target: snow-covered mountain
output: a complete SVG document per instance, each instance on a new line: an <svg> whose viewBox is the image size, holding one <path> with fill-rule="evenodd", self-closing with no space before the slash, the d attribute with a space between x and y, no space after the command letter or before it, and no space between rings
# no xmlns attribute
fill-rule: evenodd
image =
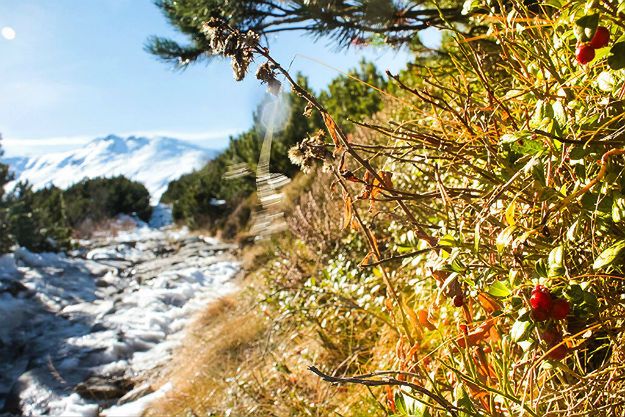
<svg viewBox="0 0 625 417"><path fill-rule="evenodd" d="M64 189L85 178L106 177L121 175L144 184L151 194L152 202L156 204L166 190L169 182L192 170L201 168L207 161L216 155L217 151L205 149L180 140L164 137L149 138L132 136L125 138L113 135L95 139L79 149L29 158L23 157L4 158L2 162L8 164L16 179L9 187L21 180L27 180L36 189L52 184Z"/></svg>

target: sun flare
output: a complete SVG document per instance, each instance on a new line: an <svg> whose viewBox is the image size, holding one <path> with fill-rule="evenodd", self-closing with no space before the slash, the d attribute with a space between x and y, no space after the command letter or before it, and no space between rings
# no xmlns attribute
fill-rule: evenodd
<svg viewBox="0 0 625 417"><path fill-rule="evenodd" d="M16 35L16 34L15 30L11 27L5 26L0 31L1 34L3 38L7 40L11 40L15 39Z"/></svg>

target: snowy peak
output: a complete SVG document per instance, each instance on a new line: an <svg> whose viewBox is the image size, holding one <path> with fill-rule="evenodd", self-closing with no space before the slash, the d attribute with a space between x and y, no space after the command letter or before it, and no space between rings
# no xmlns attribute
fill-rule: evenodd
<svg viewBox="0 0 625 417"><path fill-rule="evenodd" d="M93 142L94 147L105 146L106 151L117 154L127 153L146 145L149 143L149 140L145 138L137 138L133 136L129 137L125 139L114 135L110 135L103 138L97 139Z"/></svg>
<svg viewBox="0 0 625 417"><path fill-rule="evenodd" d="M216 155L216 151L206 149L174 138L162 137L151 138L132 136L126 138L114 135L109 135L94 140L75 150L50 154L33 158L19 157L6 158L1 161L8 164L17 181L28 181L37 189L53 184L61 188L66 188L85 178L106 177L121 175L144 184L151 194L152 202L157 203L171 181L190 171L201 168L210 159Z"/></svg>

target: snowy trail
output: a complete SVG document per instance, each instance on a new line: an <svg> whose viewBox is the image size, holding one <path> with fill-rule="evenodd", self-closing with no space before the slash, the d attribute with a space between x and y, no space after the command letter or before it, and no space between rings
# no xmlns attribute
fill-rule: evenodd
<svg viewBox="0 0 625 417"><path fill-rule="evenodd" d="M210 300L235 290L231 280L240 268L229 253L231 248L212 239L193 237L184 232L151 229L144 227L110 240L88 243L85 249L67 256L55 254L34 254L22 249L0 258L0 415L53 416L139 416L148 401L166 392L171 387L166 385L155 392L142 383L147 375L169 359L173 348L182 340L184 328L190 317Z"/></svg>

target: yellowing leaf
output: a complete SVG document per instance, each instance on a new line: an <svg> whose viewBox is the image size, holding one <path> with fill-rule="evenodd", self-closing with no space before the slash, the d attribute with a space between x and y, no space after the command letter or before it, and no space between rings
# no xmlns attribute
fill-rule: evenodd
<svg viewBox="0 0 625 417"><path fill-rule="evenodd" d="M516 202L514 199L507 208L505 212L506 223L507 222L509 226L513 226L516 224L515 219Z"/></svg>
<svg viewBox="0 0 625 417"><path fill-rule="evenodd" d="M338 129L334 121L331 116L326 113L323 113L324 122L333 140L334 146L335 144L335 149L334 154L338 154L343 148L340 140Z"/></svg>
<svg viewBox="0 0 625 417"><path fill-rule="evenodd" d="M421 325L429 330L435 330L436 326L432 323L429 320L429 315L427 311L425 310L419 310L417 314L418 316L418 320Z"/></svg>
<svg viewBox="0 0 625 417"><path fill-rule="evenodd" d="M482 292L482 293L478 294L478 301L483 308L486 312L491 314L496 311L501 310L501 305L493 298L487 294Z"/></svg>
<svg viewBox="0 0 625 417"><path fill-rule="evenodd" d="M374 254L373 252L369 252L362 260L359 265L360 266L366 266L370 264L370 261L373 256L374 258Z"/></svg>
<svg viewBox="0 0 625 417"><path fill-rule="evenodd" d="M461 337L456 338L456 342L460 347L464 348L467 346L474 346L481 342L489 337L489 332L494 323L494 320L489 320L484 322L475 328L469 331L467 335L459 336Z"/></svg>
<svg viewBox="0 0 625 417"><path fill-rule="evenodd" d="M342 228L343 230L347 228L351 223L353 214L353 204L351 198L344 192L343 198L344 200L344 211Z"/></svg>
<svg viewBox="0 0 625 417"><path fill-rule="evenodd" d="M438 240L438 246L443 247L453 247L458 245L457 241L456 240L452 235L448 234L447 234L443 236Z"/></svg>

